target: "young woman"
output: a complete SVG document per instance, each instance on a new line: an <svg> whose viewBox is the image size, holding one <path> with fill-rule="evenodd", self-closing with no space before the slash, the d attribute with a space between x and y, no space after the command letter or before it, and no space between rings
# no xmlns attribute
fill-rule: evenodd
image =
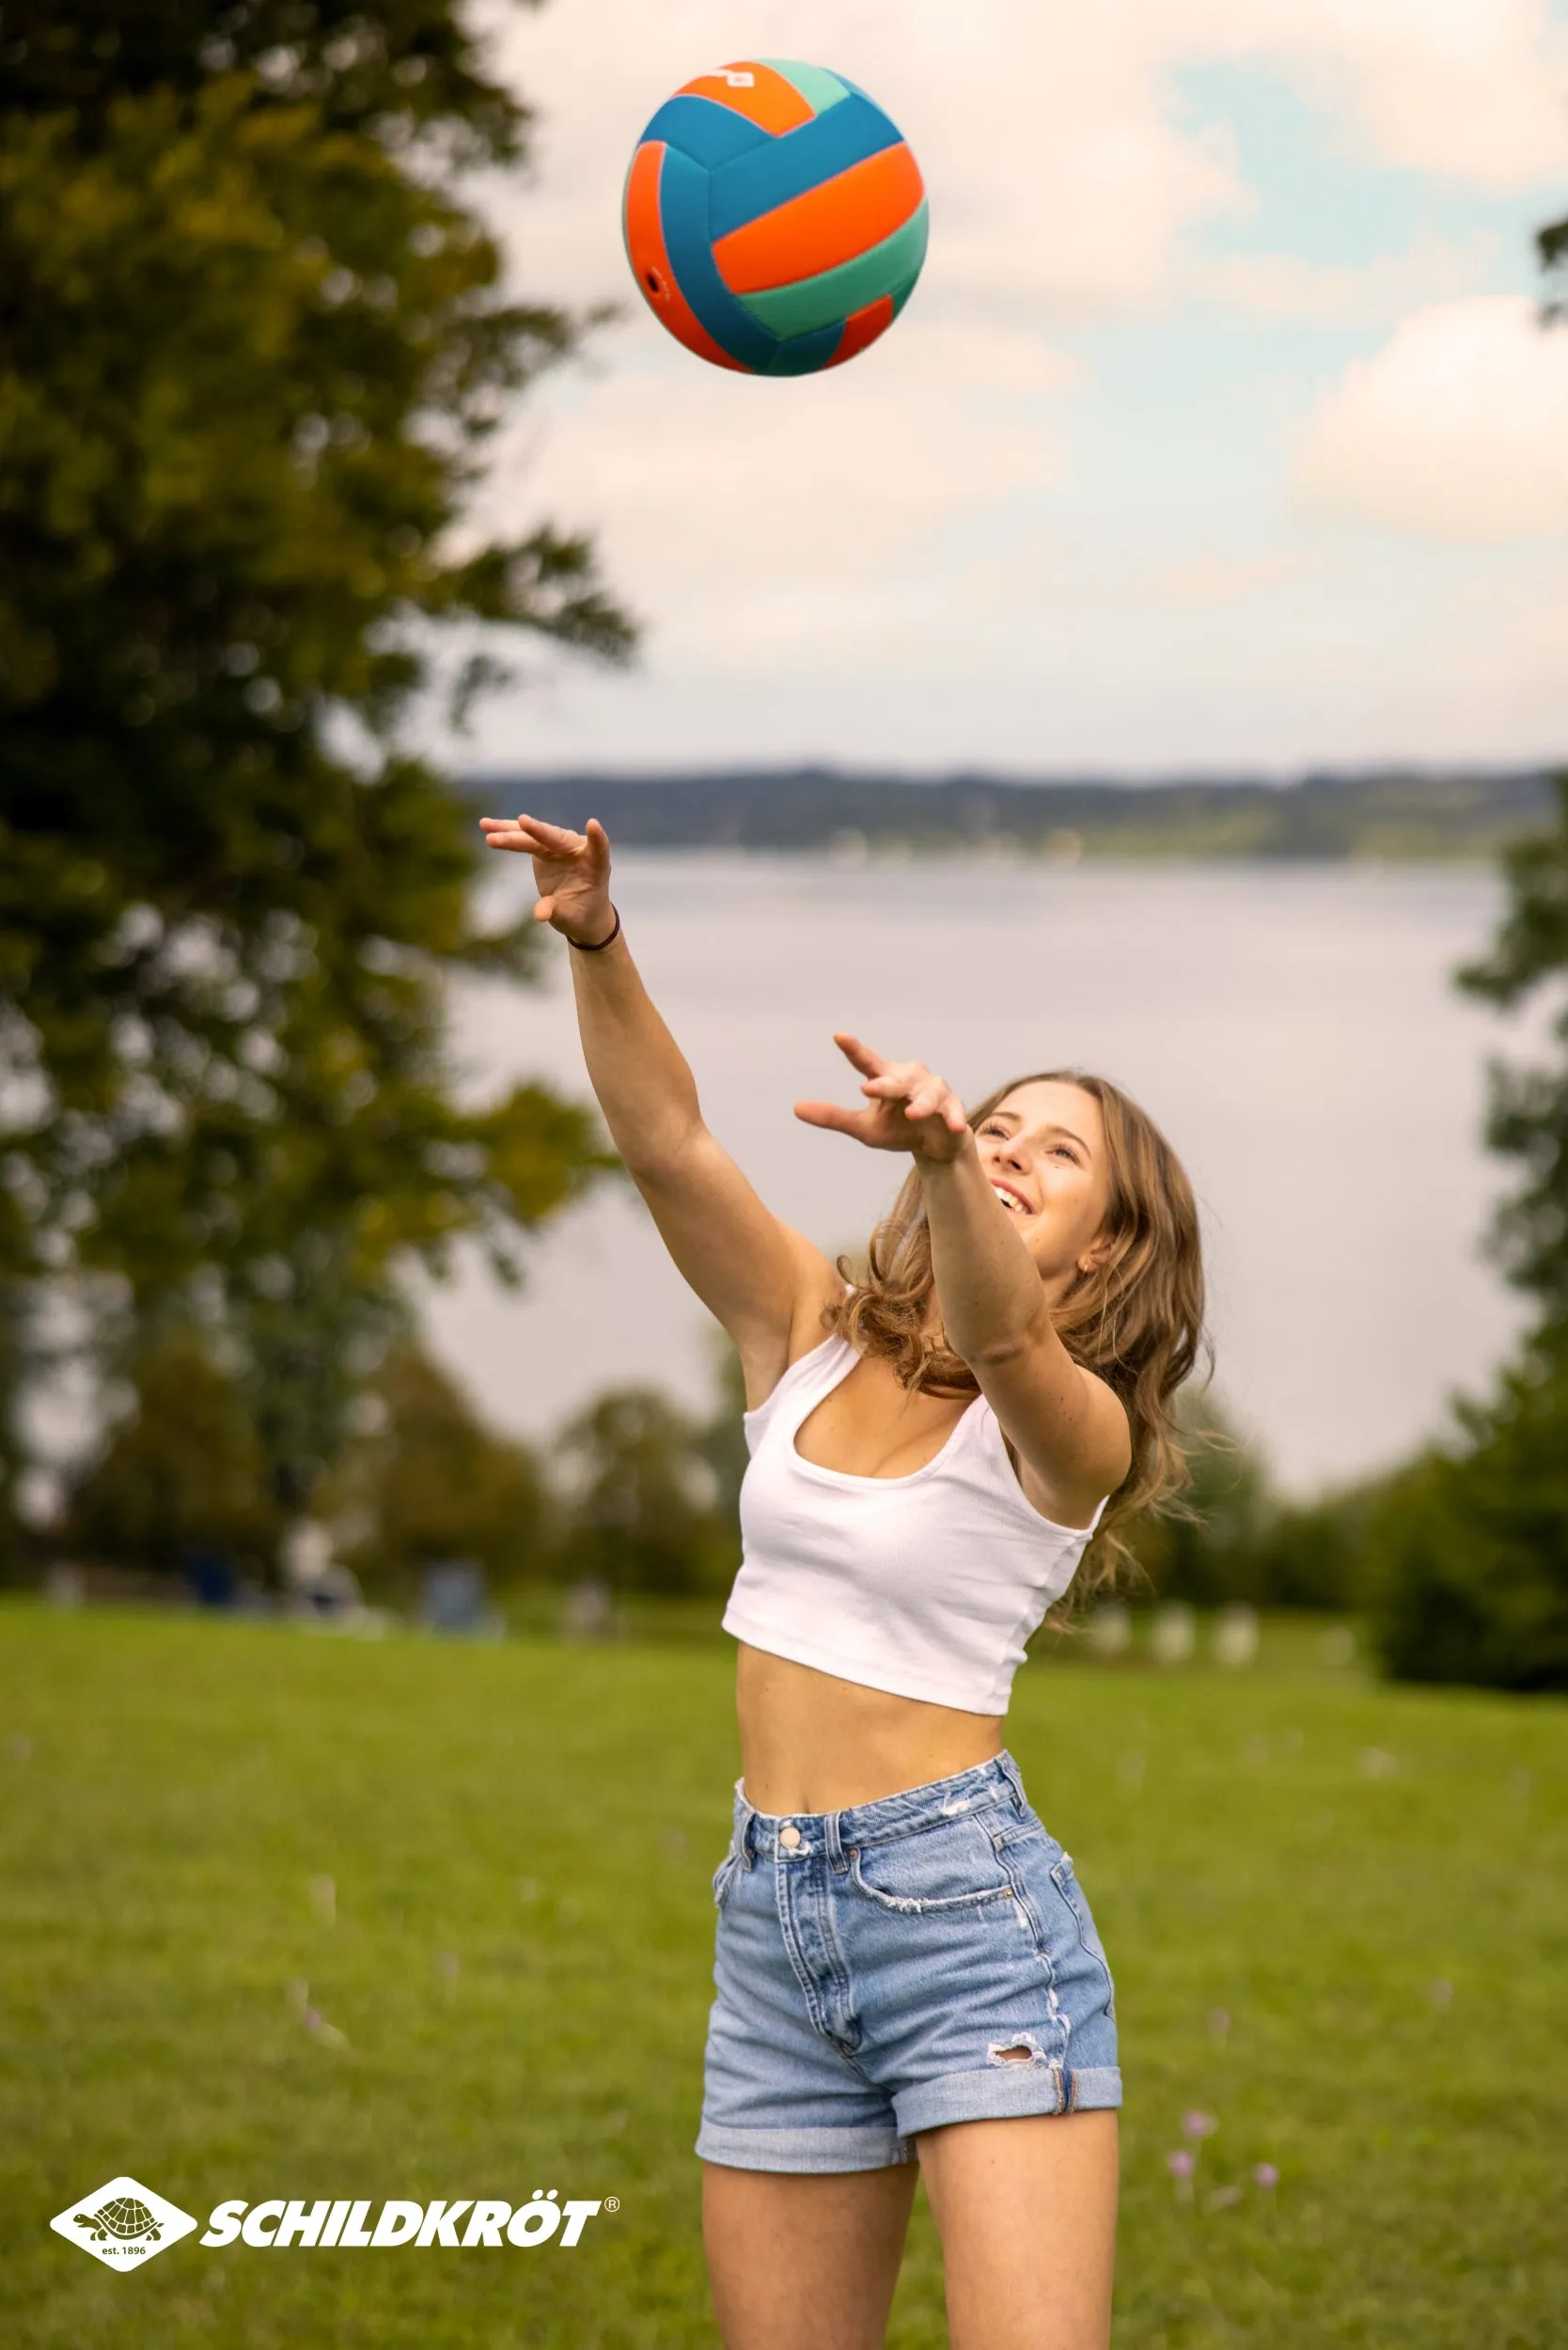
<svg viewBox="0 0 1568 2350"><path fill-rule="evenodd" d="M730 1848L713 1881L720 1917L701 2134L705 2245L727 2350L873 2350L883 2340L919 2169L942 2240L953 2350L1103 2350L1109 2340L1120 2092L1111 1976L1069 1858L1029 1808L1000 1731L1023 1643L1070 1581L1092 1532L1182 1481L1170 1401L1196 1360L1203 1306L1198 1230L1190 1185L1160 1134L1115 1087L1077 1073L1018 1079L968 1114L940 1075L836 1038L861 1078L862 1108L797 1103L801 1120L915 1162L858 1287L767 1209L704 1125L690 1070L642 987L608 893L609 842L596 820L582 834L525 817L484 821L490 846L533 856L538 917L568 938L587 1068L610 1131L678 1268L734 1340L745 1371L750 1462L742 1496L744 1558L724 1622L738 1637L741 1761Z"/></svg>

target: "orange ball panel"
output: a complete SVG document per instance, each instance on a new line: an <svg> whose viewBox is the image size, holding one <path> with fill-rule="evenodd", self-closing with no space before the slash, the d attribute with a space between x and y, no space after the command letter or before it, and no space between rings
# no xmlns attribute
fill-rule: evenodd
<svg viewBox="0 0 1568 2350"><path fill-rule="evenodd" d="M752 60L743 60L712 73L701 75L682 86L675 95L702 97L731 108L772 134L780 134L814 119L814 109L791 82L766 66ZM736 86L729 76L749 74L751 83Z"/></svg>
<svg viewBox="0 0 1568 2350"><path fill-rule="evenodd" d="M909 148L902 144L872 155L718 240L713 246L714 258L727 287L738 296L794 283L853 260L894 233L915 212L924 194L920 173Z"/></svg>
<svg viewBox="0 0 1568 2350"><path fill-rule="evenodd" d="M882 335L894 320L893 297L886 295L847 318L839 345L828 366L837 367L858 354Z"/></svg>

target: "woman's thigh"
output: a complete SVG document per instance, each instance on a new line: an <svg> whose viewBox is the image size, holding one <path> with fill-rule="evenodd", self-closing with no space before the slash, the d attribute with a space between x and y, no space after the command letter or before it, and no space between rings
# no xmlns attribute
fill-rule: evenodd
<svg viewBox="0 0 1568 2350"><path fill-rule="evenodd" d="M1118 2132L1113 2109L958 2123L918 2136L919 2166L943 2245L950 2350L1105 2350L1109 2342L1118 2189Z"/></svg>
<svg viewBox="0 0 1568 2350"><path fill-rule="evenodd" d="M725 2350L881 2350L906 2234L917 2171L914 2163L846 2174L792 2174L746 2170L707 2162L703 2174L703 2232L714 2307Z"/></svg>

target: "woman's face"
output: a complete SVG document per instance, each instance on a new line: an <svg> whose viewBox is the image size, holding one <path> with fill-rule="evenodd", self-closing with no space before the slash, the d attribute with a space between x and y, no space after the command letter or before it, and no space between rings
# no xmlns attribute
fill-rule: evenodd
<svg viewBox="0 0 1568 2350"><path fill-rule="evenodd" d="M1011 1091L976 1131L977 1146L984 1172L1016 1225L1053 1298L1065 1292L1081 1268L1092 1264L1110 1205L1111 1187L1103 1119L1097 1100L1074 1084L1039 1079Z"/></svg>

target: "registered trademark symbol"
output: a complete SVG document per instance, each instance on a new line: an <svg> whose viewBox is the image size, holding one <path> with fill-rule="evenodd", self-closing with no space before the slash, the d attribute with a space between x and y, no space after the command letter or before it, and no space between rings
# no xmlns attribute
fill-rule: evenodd
<svg viewBox="0 0 1568 2350"><path fill-rule="evenodd" d="M608 2212L618 2212L620 2207L619 2197L612 2196L605 2199L604 2208Z"/></svg>

